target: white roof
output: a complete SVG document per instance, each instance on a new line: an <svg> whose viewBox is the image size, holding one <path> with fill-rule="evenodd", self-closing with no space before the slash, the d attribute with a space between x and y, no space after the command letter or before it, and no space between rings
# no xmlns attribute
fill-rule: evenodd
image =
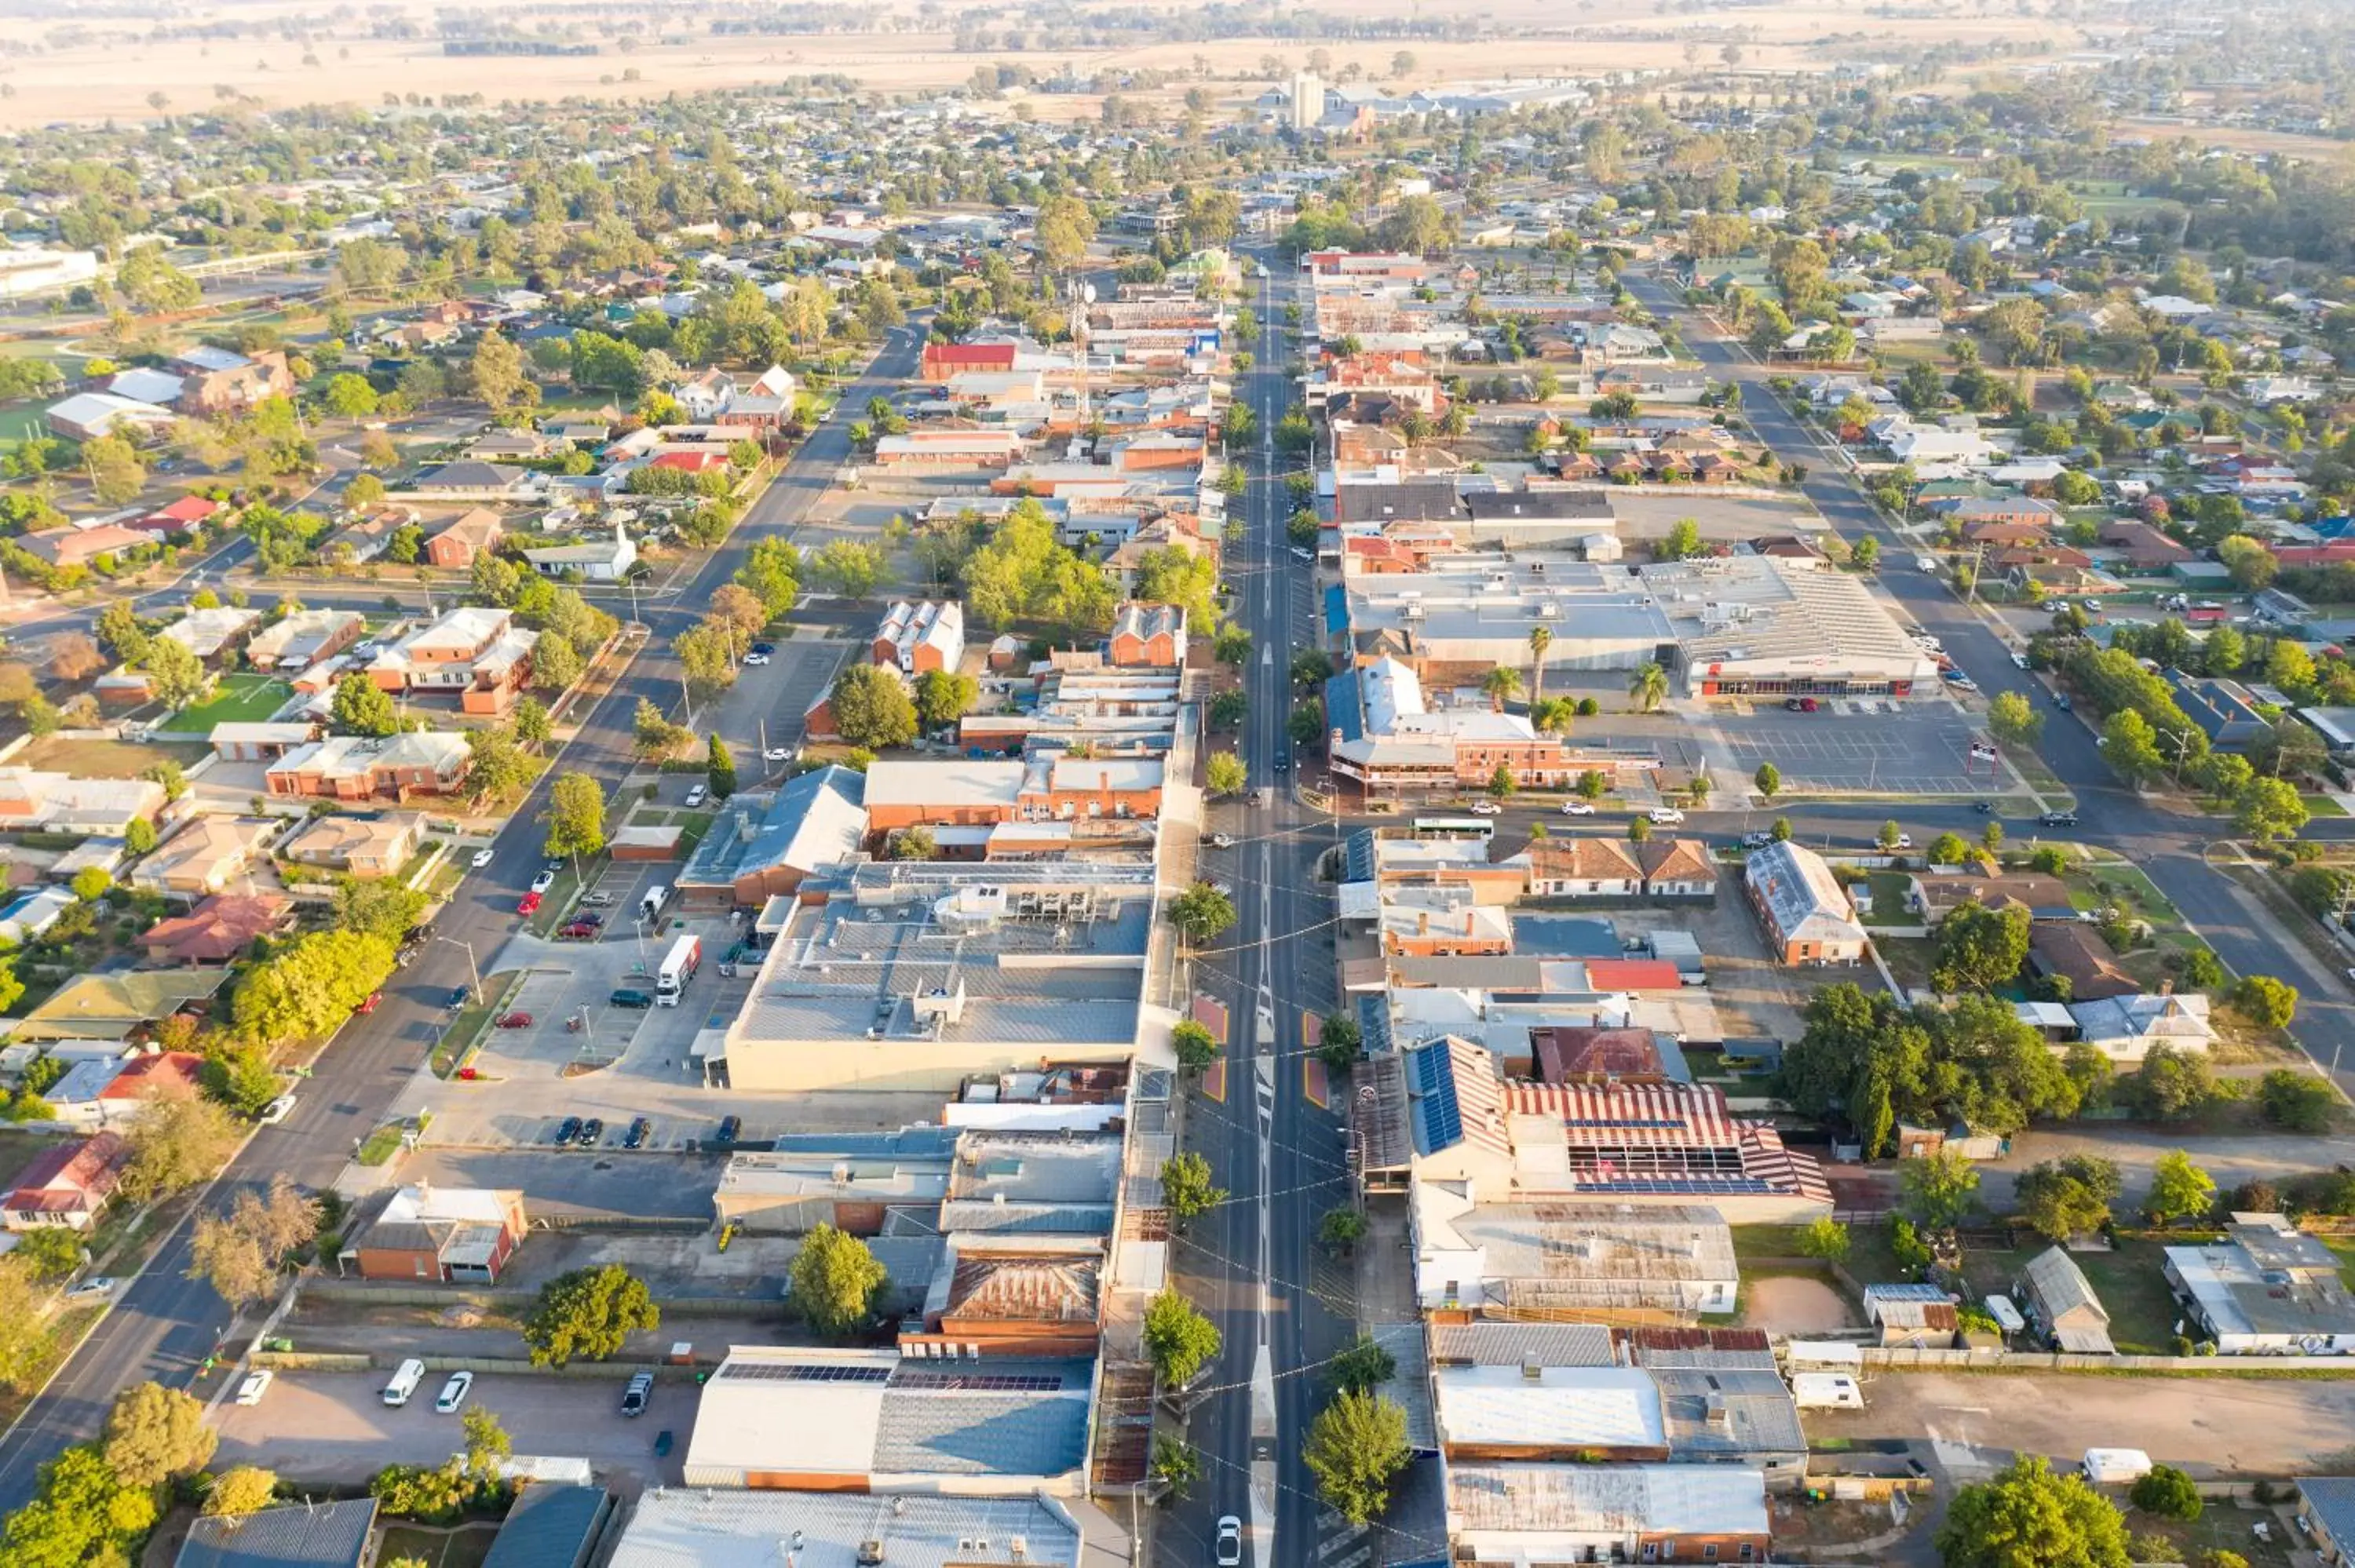
<svg viewBox="0 0 2355 1568"><path fill-rule="evenodd" d="M723 1372L709 1381L701 1392L686 1463L690 1473L706 1469L866 1475L871 1471L887 1389L885 1379L901 1358L894 1351L781 1350L731 1346ZM792 1420L781 1420L780 1390L790 1390ZM812 1374L828 1369L839 1372L838 1381ZM773 1367L775 1381L759 1375Z"/></svg>
<svg viewBox="0 0 2355 1568"><path fill-rule="evenodd" d="M1667 1442L1658 1389L1648 1373L1640 1369L1614 1367L1544 1367L1532 1378L1518 1365L1435 1368L1436 1415L1443 1441L1452 1444L1498 1444L1546 1447L1660 1447Z"/></svg>
<svg viewBox="0 0 2355 1568"><path fill-rule="evenodd" d="M1012 805L1018 798L1028 770L1023 760L953 759L949 760L879 760L868 766L864 800L870 813L880 806L943 807L973 804Z"/></svg>

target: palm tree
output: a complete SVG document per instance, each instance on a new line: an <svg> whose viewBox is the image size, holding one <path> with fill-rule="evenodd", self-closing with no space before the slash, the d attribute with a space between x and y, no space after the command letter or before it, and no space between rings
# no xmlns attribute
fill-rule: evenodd
<svg viewBox="0 0 2355 1568"><path fill-rule="evenodd" d="M1490 670L1483 679L1481 690L1489 697L1496 711L1501 712L1505 703L1518 693L1521 683L1518 671L1500 666Z"/></svg>
<svg viewBox="0 0 2355 1568"><path fill-rule="evenodd" d="M1656 662L1647 662L1632 675L1628 690L1630 696L1637 702L1640 712L1648 714L1656 710L1668 694L1668 680L1665 670Z"/></svg>
<svg viewBox="0 0 2355 1568"><path fill-rule="evenodd" d="M1537 625L1530 630L1528 639L1533 656L1532 705L1542 700L1542 684L1545 657L1552 640L1550 629L1543 625Z"/></svg>

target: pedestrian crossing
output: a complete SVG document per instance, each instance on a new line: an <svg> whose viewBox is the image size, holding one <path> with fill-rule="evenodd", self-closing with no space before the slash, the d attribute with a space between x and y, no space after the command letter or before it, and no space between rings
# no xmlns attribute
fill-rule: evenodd
<svg viewBox="0 0 2355 1568"><path fill-rule="evenodd" d="M1369 1568L1375 1551L1370 1527L1352 1524L1333 1510L1327 1509L1319 1511L1316 1522L1317 1540L1316 1568Z"/></svg>

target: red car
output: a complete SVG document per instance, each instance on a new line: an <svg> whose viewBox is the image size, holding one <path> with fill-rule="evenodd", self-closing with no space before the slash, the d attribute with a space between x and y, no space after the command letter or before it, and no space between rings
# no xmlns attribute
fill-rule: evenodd
<svg viewBox="0 0 2355 1568"><path fill-rule="evenodd" d="M518 915L527 916L530 916L540 907L543 895L536 891L524 895L518 904Z"/></svg>
<svg viewBox="0 0 2355 1568"><path fill-rule="evenodd" d="M501 1029L518 1029L529 1027L534 1022L533 1015L528 1012L517 1011L509 1012L496 1019L496 1026Z"/></svg>
<svg viewBox="0 0 2355 1568"><path fill-rule="evenodd" d="M370 993L355 1010L356 1014L372 1014L379 1006L383 998L381 990Z"/></svg>
<svg viewBox="0 0 2355 1568"><path fill-rule="evenodd" d="M599 936L599 927L594 924L584 922L575 922L561 928L557 934L558 940L594 940Z"/></svg>

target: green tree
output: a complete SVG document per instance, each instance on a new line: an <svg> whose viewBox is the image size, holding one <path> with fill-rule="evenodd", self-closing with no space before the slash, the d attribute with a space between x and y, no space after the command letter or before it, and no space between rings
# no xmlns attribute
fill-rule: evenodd
<svg viewBox="0 0 2355 1568"><path fill-rule="evenodd" d="M1931 842L1926 853L1928 863L1938 866L1952 866L1963 864L1971 855L1970 845L1957 834L1949 832L1942 833Z"/></svg>
<svg viewBox="0 0 2355 1568"><path fill-rule="evenodd" d="M1198 882L1169 902L1168 916L1190 943L1198 947L1205 945L1233 926L1239 916L1230 897L1207 882Z"/></svg>
<svg viewBox="0 0 2355 1568"><path fill-rule="evenodd" d="M531 683L535 690L560 694L579 681L585 671L585 661L574 641L563 632L549 629L543 629L531 654Z"/></svg>
<svg viewBox="0 0 2355 1568"><path fill-rule="evenodd" d="M2129 1557L2123 1517L2117 1508L2074 1473L2055 1474L2041 1457L2022 1454L2004 1471L1987 1481L1963 1487L1954 1498L1934 1539L1945 1568L2127 1568Z"/></svg>
<svg viewBox="0 0 2355 1568"><path fill-rule="evenodd" d="M379 399L376 389L364 376L345 371L331 377L321 399L329 412L344 418L358 419L377 411Z"/></svg>
<svg viewBox="0 0 2355 1568"><path fill-rule="evenodd" d="M743 563L734 575L732 581L752 592L773 620L789 612L798 600L801 567L799 552L788 542L769 536L755 541L746 548Z"/></svg>
<svg viewBox="0 0 2355 1568"><path fill-rule="evenodd" d="M1245 766L1238 755L1231 751L1211 753L1205 765L1205 779L1208 789L1213 796L1232 796L1240 794L1246 788L1247 775Z"/></svg>
<svg viewBox="0 0 2355 1568"><path fill-rule="evenodd" d="M1348 1072L1359 1060L1362 1047L1362 1033L1356 1020L1345 1013L1336 1012L1325 1016L1320 1022L1316 1055L1333 1071Z"/></svg>
<svg viewBox="0 0 2355 1568"><path fill-rule="evenodd" d="M2114 1162L2091 1155L2073 1155L2038 1164L2020 1175L2015 1186L2015 1203L2021 1216L2041 1234L2056 1242L2097 1230L2110 1220L2110 1203L2119 1196L2122 1182Z"/></svg>
<svg viewBox="0 0 2355 1568"><path fill-rule="evenodd" d="M357 931L333 929L305 933L273 951L266 960L245 970L233 994L229 1012L240 1033L250 1042L275 1046L283 1042L324 1036L341 1025L355 1009L389 977L393 968L394 942L380 937Z"/></svg>
<svg viewBox="0 0 2355 1568"><path fill-rule="evenodd" d="M1770 800L1779 792L1782 780L1778 768L1770 762L1761 762L1753 776L1753 784L1761 798Z"/></svg>
<svg viewBox="0 0 2355 1568"><path fill-rule="evenodd" d="M1184 1151L1172 1156L1163 1166L1162 1176L1165 1202L1173 1219L1181 1226L1225 1201L1229 1193L1215 1185L1207 1159L1197 1151Z"/></svg>
<svg viewBox="0 0 2355 1568"><path fill-rule="evenodd" d="M1943 992L1966 989L1991 990L2012 980L2027 959L2031 921L2029 909L2017 906L1992 910L1970 899L1954 908L1939 927L1933 947L1932 983Z"/></svg>
<svg viewBox="0 0 2355 1568"><path fill-rule="evenodd" d="M2197 1485L2185 1471L2161 1463L2135 1479L2128 1493L2134 1506L2146 1513L2188 1522L2199 1520L2205 1509Z"/></svg>
<svg viewBox="0 0 2355 1568"><path fill-rule="evenodd" d="M1150 1478L1167 1488L1171 1498L1183 1500L1200 1476L1201 1461L1197 1452L1178 1436L1167 1432L1155 1436L1149 1468Z"/></svg>
<svg viewBox="0 0 2355 1568"><path fill-rule="evenodd" d="M536 698L527 696L517 700L512 721L517 740L538 749L553 740L553 724L549 708Z"/></svg>
<svg viewBox="0 0 2355 1568"><path fill-rule="evenodd" d="M145 1488L199 1471L211 1457L218 1442L218 1433L207 1424L204 1403L193 1395L150 1381L133 1386L117 1396L106 1421L101 1449L104 1460L124 1486Z"/></svg>
<svg viewBox="0 0 2355 1568"><path fill-rule="evenodd" d="M1171 1033L1172 1047L1182 1068L1196 1071L1204 1070L1215 1062L1219 1054L1219 1045L1216 1038L1207 1027L1193 1019L1185 1019L1173 1027Z"/></svg>
<svg viewBox="0 0 2355 1568"><path fill-rule="evenodd" d="M1243 690L1239 687L1218 692L1212 698L1209 707L1209 722L1213 728L1231 729L1239 726L1248 714L1248 699Z"/></svg>
<svg viewBox="0 0 2355 1568"><path fill-rule="evenodd" d="M921 727L928 733L950 729L971 709L979 697L979 685L975 677L946 671L927 671L915 677L913 700Z"/></svg>
<svg viewBox="0 0 2355 1568"><path fill-rule="evenodd" d="M1697 522L1689 517L1677 520L1658 547L1658 558L1665 560L1684 560L1701 554L1703 547Z"/></svg>
<svg viewBox="0 0 2355 1568"><path fill-rule="evenodd" d="M604 829L605 803L601 784L590 774L570 770L559 777L551 787L549 805L541 819L548 826L544 850L549 856L594 855L606 846Z"/></svg>
<svg viewBox="0 0 2355 1568"><path fill-rule="evenodd" d="M570 1271L545 1283L521 1332L535 1365L566 1366L574 1359L606 1361L622 1349L630 1332L659 1328L660 1312L645 1285L618 1263Z"/></svg>
<svg viewBox="0 0 2355 1568"><path fill-rule="evenodd" d="M2315 1136L2329 1131L2338 1100L2329 1085L2318 1077L2290 1069L2273 1069L2260 1080L2257 1097L2260 1113L2268 1125L2297 1135Z"/></svg>
<svg viewBox="0 0 2355 1568"><path fill-rule="evenodd" d="M871 594L886 566L882 550L877 544L838 539L824 546L808 558L809 574L831 592L850 599L865 599Z"/></svg>
<svg viewBox="0 0 2355 1568"><path fill-rule="evenodd" d="M823 1337L840 1339L860 1332L872 1321L879 1298L888 1281L888 1271L864 1241L828 1224L821 1224L808 1234L793 1262L789 1275L788 1299L795 1312Z"/></svg>
<svg viewBox="0 0 2355 1568"><path fill-rule="evenodd" d="M916 737L919 715L906 684L896 672L873 664L852 663L838 674L829 700L837 733L847 743L874 750L907 746Z"/></svg>
<svg viewBox="0 0 2355 1568"><path fill-rule="evenodd" d="M94 498L104 506L124 505L137 498L146 483L147 471L137 451L128 440L119 435L109 435L85 442L81 453L84 467L91 484Z"/></svg>
<svg viewBox="0 0 2355 1568"><path fill-rule="evenodd" d="M537 388L530 386L521 348L495 330L486 331L477 343L471 363L471 378L475 397L498 414L517 404L537 401Z"/></svg>
<svg viewBox="0 0 2355 1568"><path fill-rule="evenodd" d="M1344 1203L1327 1211L1319 1219L1316 1240L1319 1245L1332 1252L1347 1254L1369 1233L1369 1224L1366 1216L1353 1205Z"/></svg>
<svg viewBox="0 0 2355 1568"><path fill-rule="evenodd" d="M242 1139L244 1129L232 1121L225 1107L207 1097L160 1097L145 1108L126 1137L131 1148L121 1182L125 1195L143 1202L166 1197L212 1178ZM9 1321L8 1313L0 1309L0 1325ZM0 1291L0 1308L5 1306L5 1291ZM6 1357L0 1353L0 1369L6 1365Z"/></svg>
<svg viewBox="0 0 2355 1568"><path fill-rule="evenodd" d="M186 646L167 637L157 637L149 643L145 658L145 670L150 694L166 707L176 710L188 705L203 693L210 680L200 661Z"/></svg>
<svg viewBox="0 0 2355 1568"><path fill-rule="evenodd" d="M269 1507L274 1501L278 1478L270 1470L252 1465L240 1465L215 1478L207 1489L201 1513L210 1517L241 1517Z"/></svg>
<svg viewBox="0 0 2355 1568"><path fill-rule="evenodd" d="M400 721L391 694L378 686L367 674L356 672L341 676L335 684L330 711L331 723L338 733L351 736L389 736L398 732Z"/></svg>
<svg viewBox="0 0 2355 1568"><path fill-rule="evenodd" d="M1171 1390L1184 1389L1220 1351L1223 1340L1217 1327L1173 1287L1165 1287L1148 1304L1144 1319L1142 1340L1161 1387Z"/></svg>
<svg viewBox="0 0 2355 1568"><path fill-rule="evenodd" d="M1666 698L1668 687L1667 671L1656 662L1647 662L1637 669L1631 677L1628 692L1641 712L1648 714L1656 710Z"/></svg>
<svg viewBox="0 0 2355 1568"><path fill-rule="evenodd" d="M2026 698L2016 692L1998 693L1989 703L1987 718L1990 731L2000 742L2019 746L2032 745L2041 732L2044 717L2033 709Z"/></svg>
<svg viewBox="0 0 2355 1568"><path fill-rule="evenodd" d="M1499 801L1508 799L1517 789L1518 786L1509 764L1500 762L1491 776L1487 788L1491 798Z"/></svg>
<svg viewBox="0 0 2355 1568"><path fill-rule="evenodd" d="M150 636L130 601L118 599L111 603L101 612L96 628L99 641L109 653L123 662L135 665L144 661L150 643Z"/></svg>
<svg viewBox="0 0 2355 1568"><path fill-rule="evenodd" d="M1798 1243L1802 1255L1835 1263L1845 1262L1851 1251L1851 1239L1849 1227L1829 1216L1818 1216L1803 1230Z"/></svg>
<svg viewBox="0 0 2355 1568"><path fill-rule="evenodd" d="M2186 1150L2177 1150L2161 1154L2154 1164L2151 1188L2144 1204L2146 1215L2152 1224L2164 1226L2179 1219L2201 1219L2214 1207L2216 1185L2211 1176L2191 1160Z"/></svg>
<svg viewBox="0 0 2355 1568"><path fill-rule="evenodd" d="M2295 1016L2299 994L2294 987L2270 975L2247 975L2234 986L2232 998L2234 1008L2257 1027L2267 1029L2286 1028Z"/></svg>
<svg viewBox="0 0 2355 1568"><path fill-rule="evenodd" d="M2295 786L2283 778L2253 778L2242 788L2234 803L2234 822L2242 833L2261 843L2295 836L2307 823L2309 812Z"/></svg>
<svg viewBox="0 0 2355 1568"><path fill-rule="evenodd" d="M2115 772L2129 785L2138 787L2159 776L2166 768L2158 748L2157 734L2148 720L2135 709L2123 709L2112 715L2104 726L2101 747L2106 760Z"/></svg>
<svg viewBox="0 0 2355 1568"><path fill-rule="evenodd" d="M1391 1483L1411 1459L1405 1412L1395 1403L1369 1393L1343 1391L1313 1421L1302 1458L1318 1483L1318 1496L1353 1524L1366 1525L1387 1509Z"/></svg>
<svg viewBox="0 0 2355 1568"><path fill-rule="evenodd" d="M76 1568L82 1564L123 1564L131 1561L130 1551L153 1527L158 1516L155 1488L128 1483L118 1475L94 1445L68 1447L41 1467L35 1499L10 1516L0 1536L0 1559L17 1568Z"/></svg>
<svg viewBox="0 0 2355 1568"><path fill-rule="evenodd" d="M40 1226L22 1234L19 1244L8 1256L20 1265L33 1278L46 1282L62 1279L82 1265L86 1250L80 1234L64 1226Z"/></svg>
<svg viewBox="0 0 2355 1568"><path fill-rule="evenodd" d="M1369 1335L1362 1332L1348 1345L1336 1354L1329 1365L1329 1375L1337 1390L1362 1394L1391 1380L1398 1373L1394 1357ZM1355 1213L1354 1210L1337 1211Z"/></svg>
<svg viewBox="0 0 2355 1568"><path fill-rule="evenodd" d="M1922 1227L1934 1230L1950 1229L1959 1224L1975 1205L1980 1179L1977 1167L1959 1151L1942 1149L1934 1153L1902 1161L1900 1167L1901 1209Z"/></svg>
<svg viewBox="0 0 2355 1568"><path fill-rule="evenodd" d="M892 836L890 847L891 859L902 861L928 861L939 858L937 839L930 828L922 823L898 830Z"/></svg>
<svg viewBox="0 0 2355 1568"><path fill-rule="evenodd" d="M723 801L734 794L737 785L736 769L731 754L721 736L715 731L709 736L707 764L707 786L712 800Z"/></svg>

